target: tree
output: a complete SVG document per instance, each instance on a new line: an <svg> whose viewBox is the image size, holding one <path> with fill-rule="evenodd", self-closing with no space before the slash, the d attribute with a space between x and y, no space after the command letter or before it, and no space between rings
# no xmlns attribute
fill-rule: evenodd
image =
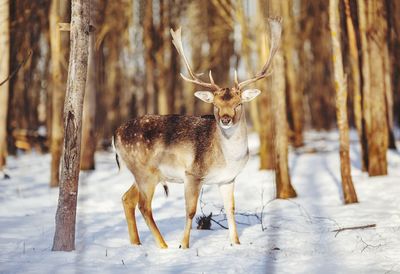
<svg viewBox="0 0 400 274"><path fill-rule="evenodd" d="M83 103L87 73L90 24L89 12L90 5L89 1L81 0L72 0L72 10L70 29L71 48L70 53L67 85L66 98L64 105L64 143L62 157L60 188L58 206L56 216L56 226L52 251L70 251L75 249L75 233L76 211L78 188L80 157L82 114Z"/></svg>
<svg viewBox="0 0 400 274"><path fill-rule="evenodd" d="M362 51L363 96L363 114L365 122L368 147L368 172L370 176L387 175L387 161L386 154L388 146L388 130L387 109L385 96L386 92L385 69L384 53L387 46L386 40L387 36L387 23L385 18L386 13L383 1L372 1L358 0L360 32Z"/></svg>
<svg viewBox="0 0 400 274"><path fill-rule="evenodd" d="M362 104L361 83L361 78L359 64L359 53L356 38L356 31L353 22L350 4L350 0L344 0L345 8L346 23L349 53L349 59L351 74L350 73L352 86L348 89L353 91L353 95L354 117L355 123L361 147L361 152L362 170L367 172L368 164L368 156L367 147L368 149L365 133L365 126L363 122Z"/></svg>
<svg viewBox="0 0 400 274"><path fill-rule="evenodd" d="M259 108L258 107L259 122L262 126L259 127L260 145L260 169L264 169L275 170L275 127L273 103L272 92L274 92L274 88L272 87L272 82L270 78L265 81L260 81L256 84L262 92L259 97L258 102ZM269 50L268 47L268 37L266 19L267 16L265 0L259 0L257 3L258 7L256 16L257 24L257 41L259 61L259 67L268 57ZM255 100L251 102L257 101Z"/></svg>
<svg viewBox="0 0 400 274"><path fill-rule="evenodd" d="M286 84L287 83L286 89L288 112L288 119L292 134L292 143L294 147L299 147L303 145L303 96L298 71L299 56L298 53L298 39L295 24L295 18L293 12L293 0L287 0L281 2L282 8L282 15L284 19L283 24L284 31L282 35L283 35L282 51L285 59Z"/></svg>
<svg viewBox="0 0 400 274"><path fill-rule="evenodd" d="M95 127L96 105L97 77L97 56L95 50L95 34L94 29L90 32L89 39L88 68L88 72L85 90L85 94L83 106L82 131L81 159L81 164L80 166L81 170L95 170L95 157L96 144ZM93 2L92 5L93 10Z"/></svg>
<svg viewBox="0 0 400 274"><path fill-rule="evenodd" d="M273 93L272 100L274 107L275 137L275 161L276 183L276 197L283 199L292 198L298 196L291 183L288 160L288 128L286 106L286 98L285 94L286 90L285 71L285 62L282 50L279 50L276 54L273 61L273 72L272 79ZM272 14L280 14L282 10L283 1L275 0L271 2Z"/></svg>
<svg viewBox="0 0 400 274"><path fill-rule="evenodd" d="M0 67L0 82L2 83L0 87L0 172L4 169L6 163L7 147L7 115L8 107L9 87L9 83L7 79L9 76L10 47L9 20L9 0L0 0Z"/></svg>
<svg viewBox="0 0 400 274"><path fill-rule="evenodd" d="M50 187L57 187L59 184L59 178L60 162L62 150L63 133L62 122L65 91L66 75L67 73L65 68L67 60L66 57L69 49L68 45L69 43L67 33L60 31L59 23L67 22L69 15L68 9L70 8L69 1L56 0L52 0L49 19L50 35L51 57L52 92L51 97L52 114L51 133L51 143L50 147L51 155L51 164Z"/></svg>
<svg viewBox="0 0 400 274"><path fill-rule="evenodd" d="M339 130L340 154L341 173L342 185L345 203L348 204L357 202L357 196L353 184L351 174L351 169L349 149L350 145L349 138L349 133L347 115L347 87L346 80L344 76L342 58L340 35L339 0L330 0L329 5L329 23L331 32L332 50L332 57L334 70L334 74L336 94L336 108L337 122Z"/></svg>

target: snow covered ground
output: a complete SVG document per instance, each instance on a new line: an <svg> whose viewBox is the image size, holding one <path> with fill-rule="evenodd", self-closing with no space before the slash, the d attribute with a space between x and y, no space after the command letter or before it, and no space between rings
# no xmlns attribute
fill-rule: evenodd
<svg viewBox="0 0 400 274"><path fill-rule="evenodd" d="M308 132L306 147L290 153L290 163L292 182L298 194L298 198L289 200L273 200L275 189L272 173L258 170L259 162L256 152L258 145L257 136L251 136L250 141L252 155L247 166L237 179L235 196L241 246L230 246L227 231L214 222L210 231L193 229L191 237L191 249L179 250L179 242L183 232L185 211L182 185L170 185L170 196L166 199L161 186L157 190L153 205L155 219L170 248L166 250L159 250L139 213L138 226L143 246L130 246L120 197L129 188L131 180L128 174L118 174L112 153L101 152L96 155L97 171L82 173L80 182L77 222L76 251L68 253L51 251L54 229L54 218L58 196L58 189L48 189L50 155L32 154L9 158L9 180L0 180L0 273L330 273L400 273L400 153L388 152L389 166L389 176L370 178L360 171L359 150L353 134L351 152L353 178L360 204L343 206L341 193L337 133L318 133ZM216 186L206 186L202 195L202 208L198 207L198 216L212 212L222 225L226 225L221 213L222 203ZM375 224L376 228L331 232L337 228ZM262 212L262 225L259 221Z"/></svg>

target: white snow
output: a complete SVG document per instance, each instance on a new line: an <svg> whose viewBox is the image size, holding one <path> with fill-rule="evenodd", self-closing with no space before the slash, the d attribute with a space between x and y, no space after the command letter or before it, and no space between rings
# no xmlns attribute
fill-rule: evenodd
<svg viewBox="0 0 400 274"><path fill-rule="evenodd" d="M178 249L184 226L184 210L183 185L170 183L170 195L167 199L159 186L153 201L154 217L169 246L167 250L158 249L142 218L138 212L138 225L142 246L130 246L120 197L129 188L131 181L129 174L118 174L113 153L100 152L96 155L97 171L82 173L79 190L76 243L76 252L51 252L54 230L54 220L59 190L48 188L50 155L27 154L9 158L8 172L12 179L0 181L0 273L331 273L400 273L400 153L388 151L389 175L370 178L360 170L359 149L354 133L352 133L351 156L353 178L360 203L352 205L343 205L341 192L337 132L318 133L308 131L306 147L290 153L290 165L293 183L299 198L288 200L274 200L275 188L272 172L258 170L259 160L257 155L258 139L256 135L250 136L250 161L237 179L235 194L238 226L241 245L232 247L229 242L228 231L213 223L212 230L197 230L195 223L191 235L191 249L185 250ZM207 215L211 210L222 225L227 225L220 213L222 205L217 186L205 186L202 197L201 209L199 205L197 216L201 216L201 210ZM376 224L376 228L343 231L339 233L331 231L340 228ZM260 216L263 205L263 226L255 215Z"/></svg>

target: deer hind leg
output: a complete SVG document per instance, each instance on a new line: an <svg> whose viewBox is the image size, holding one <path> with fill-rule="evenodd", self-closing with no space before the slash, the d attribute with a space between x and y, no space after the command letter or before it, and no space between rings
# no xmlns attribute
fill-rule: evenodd
<svg viewBox="0 0 400 274"><path fill-rule="evenodd" d="M219 185L220 193L222 197L226 214L228 221L230 240L232 244L240 244L236 226L235 219L234 210L235 212L234 199L234 182L232 182L228 184L223 184Z"/></svg>
<svg viewBox="0 0 400 274"><path fill-rule="evenodd" d="M181 245L180 247L185 249L190 247L189 246L190 236L190 231L192 227L192 221L196 213L198 199L201 188L201 182L190 177L185 182L184 189L185 193L186 215L186 220L183 238L182 237Z"/></svg>
<svg viewBox="0 0 400 274"><path fill-rule="evenodd" d="M153 218L151 204L157 182L157 180L152 182L147 180L146 183L139 184L140 191L139 200L139 208L142 214L149 229L154 237L156 242L160 248L168 248L168 247L159 230Z"/></svg>
<svg viewBox="0 0 400 274"><path fill-rule="evenodd" d="M135 212L136 206L139 200L139 192L138 188L136 184L133 184L127 192L123 195L122 200L123 205L127 222L129 235L131 244L138 245L140 245L140 241L139 237L136 223Z"/></svg>

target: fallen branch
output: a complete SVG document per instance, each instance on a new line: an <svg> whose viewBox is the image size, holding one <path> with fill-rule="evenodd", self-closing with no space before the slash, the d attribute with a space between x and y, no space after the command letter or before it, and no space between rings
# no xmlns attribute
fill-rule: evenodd
<svg viewBox="0 0 400 274"><path fill-rule="evenodd" d="M332 232L336 232L337 233L336 235L341 232L347 230L351 230L364 229L376 227L376 224L371 224L367 225L359 226L350 227L346 227L333 230L332 231Z"/></svg>

